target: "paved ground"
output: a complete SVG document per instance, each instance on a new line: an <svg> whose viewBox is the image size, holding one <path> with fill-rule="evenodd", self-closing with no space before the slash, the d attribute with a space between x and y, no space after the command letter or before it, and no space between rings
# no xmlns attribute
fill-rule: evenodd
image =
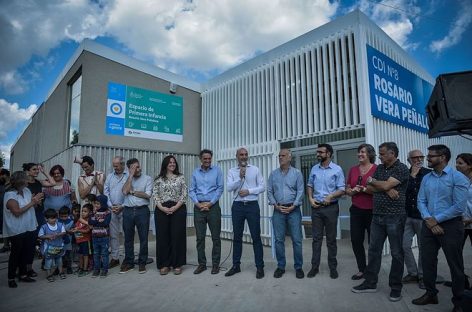
<svg viewBox="0 0 472 312"><path fill-rule="evenodd" d="M196 261L195 236L188 236L187 257L189 265L185 266L183 274L179 276L172 275L160 276L154 264L149 264L147 274L138 274L137 269L126 274L118 274L119 268L113 268L107 278L78 277L74 275L68 275L66 280L58 280L53 283L46 282L46 273L39 270L40 260L35 261L34 267L41 274L35 284L19 284L18 289L9 289L7 285L7 254L0 254L0 311L5 312L51 311L51 305L55 305L54 311L167 311L316 311L346 311L353 312L380 311L384 312L413 311L449 311L453 308L450 302L451 292L450 288L438 285L440 304L421 307L411 305L411 300L424 293L415 285L405 285L401 302L392 303L388 299L389 290L388 286L389 256L384 257L378 285L378 293L370 294L355 294L350 291L351 287L359 283L350 279L351 275L356 272L355 260L348 240L340 240L338 244L338 269L340 276L337 280L330 279L326 261L326 254L323 253L320 273L315 278L298 280L294 274L291 247L287 249L287 272L281 279L275 279L272 275L277 263L271 257L271 248L265 248L266 276L261 280L256 280L253 259L252 245L246 243L243 248L242 272L232 277L225 277L223 272L217 275L210 275L210 269L197 276L192 273ZM311 240L304 240L305 274L310 269ZM464 257L466 264L466 272L471 276L472 270L472 249L467 245ZM449 280L449 274L442 252L439 260L440 274ZM229 254L231 241L223 241L222 248L223 259ZM154 242L149 243L149 252L152 257L155 253ZM211 258L209 250L211 243L207 239L207 258ZM231 256L222 266L229 267L231 262Z"/></svg>

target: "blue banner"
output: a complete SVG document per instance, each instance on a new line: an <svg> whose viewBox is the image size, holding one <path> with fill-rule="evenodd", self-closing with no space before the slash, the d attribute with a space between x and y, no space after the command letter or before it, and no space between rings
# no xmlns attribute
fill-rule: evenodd
<svg viewBox="0 0 472 312"><path fill-rule="evenodd" d="M425 133L428 132L427 118L425 109L433 88L431 84L414 74L371 46L367 45L368 70L370 91L371 111L373 116L383 120Z"/></svg>

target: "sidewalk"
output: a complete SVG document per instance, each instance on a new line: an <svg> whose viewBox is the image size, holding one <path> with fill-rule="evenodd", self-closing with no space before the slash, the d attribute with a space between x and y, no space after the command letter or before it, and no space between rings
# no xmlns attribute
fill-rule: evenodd
<svg viewBox="0 0 472 312"><path fill-rule="evenodd" d="M40 270L40 260L35 261L34 268L39 274L36 284L19 284L17 289L10 289L7 285L7 254L0 254L0 311L16 312L43 311L57 310L63 312L85 311L89 312L96 311L236 311L318 311L334 312L341 311L358 312L375 311L389 312L410 311L452 311L450 288L439 285L439 305L416 306L411 304L411 300L423 294L423 290L412 284L405 285L403 289L403 299L395 304L389 301L388 277L390 256L384 257L380 274L377 293L363 294L355 294L350 291L351 287L360 283L350 279L351 275L357 272L355 261L349 240L338 240L338 264L339 278L335 280L330 279L326 259L326 248L324 244L320 273L314 278L296 279L293 267L293 260L290 240L286 239L287 266L285 275L279 279L272 278L277 263L271 256L271 248L264 247L265 265L265 278L258 281L255 277L255 271L252 244L243 244L242 272L231 277L224 277L225 270L216 275L210 275L210 269L199 275L192 274L196 264L195 236L188 236L187 264L181 276L172 275L160 276L154 263L147 266L147 273L139 275L137 269L125 274L118 274L119 268L112 269L106 278L77 277L69 274L66 279L49 283L46 279L46 273ZM310 270L311 248L311 240L306 239L303 244L304 250L304 270L306 274ZM466 244L464 255L467 274L472 274L472 252L470 245ZM449 272L442 252L439 254L439 274L449 280ZM222 261L228 255L232 242L224 240L222 244ZM149 242L149 256L155 256L155 242ZM211 259L210 250L211 240L207 238L207 259ZM231 265L231 256L222 266L228 269Z"/></svg>

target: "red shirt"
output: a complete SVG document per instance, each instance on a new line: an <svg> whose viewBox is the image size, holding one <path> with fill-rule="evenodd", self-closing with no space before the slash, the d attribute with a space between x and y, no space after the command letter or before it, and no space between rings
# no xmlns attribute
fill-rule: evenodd
<svg viewBox="0 0 472 312"><path fill-rule="evenodd" d="M77 244L84 242L91 241L91 231L89 226L80 222L81 221L77 221L75 224L75 228L79 229L80 231L75 232L75 237Z"/></svg>
<svg viewBox="0 0 472 312"><path fill-rule="evenodd" d="M360 209L373 209L373 198L372 194L362 192L352 196L352 204ZM359 165L356 165L350 169L346 182L350 188L354 188L358 184L358 180L361 175ZM367 182L368 177L372 176L376 169L378 165L374 164L371 168L366 174L362 176L361 185L365 187Z"/></svg>

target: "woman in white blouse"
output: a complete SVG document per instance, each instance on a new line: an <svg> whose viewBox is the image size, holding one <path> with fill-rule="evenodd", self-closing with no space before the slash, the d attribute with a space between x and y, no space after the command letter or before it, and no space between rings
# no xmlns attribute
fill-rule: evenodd
<svg viewBox="0 0 472 312"><path fill-rule="evenodd" d="M4 210L3 231L4 237L9 237L11 245L11 252L9 256L8 267L8 286L15 289L17 286L15 279L17 269L19 269L19 281L24 282L35 282L35 280L27 275L27 263L29 258L31 258L29 245L29 241L34 237L37 224L34 207L40 203L43 198L43 193L39 193L33 196L31 192L27 187L27 174L21 170L13 173L10 179L10 186L7 190L4 197L3 212Z"/></svg>
<svg viewBox="0 0 472 312"><path fill-rule="evenodd" d="M175 275L182 274L182 266L186 264L186 210L187 186L184 177L179 171L178 164L173 154L165 157L162 163L160 172L154 183L153 194L156 207L155 211L156 243L156 263L161 275L167 275L172 267Z"/></svg>

